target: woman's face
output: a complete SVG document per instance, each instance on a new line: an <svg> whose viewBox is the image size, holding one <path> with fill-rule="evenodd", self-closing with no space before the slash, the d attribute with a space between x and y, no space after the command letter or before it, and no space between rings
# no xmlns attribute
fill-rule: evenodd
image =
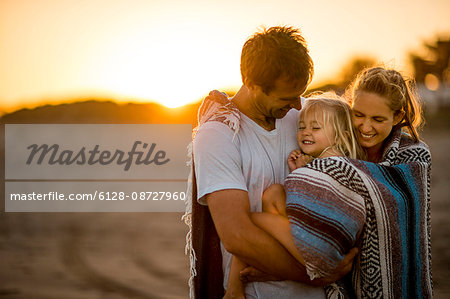
<svg viewBox="0 0 450 299"><path fill-rule="evenodd" d="M381 151L383 141L388 137L392 130L392 127L400 121L403 114L394 115L394 111L389 108L387 99L374 93L363 92L359 92L353 102L352 113L353 121L357 134L358 139L362 147L366 149L377 150Z"/></svg>

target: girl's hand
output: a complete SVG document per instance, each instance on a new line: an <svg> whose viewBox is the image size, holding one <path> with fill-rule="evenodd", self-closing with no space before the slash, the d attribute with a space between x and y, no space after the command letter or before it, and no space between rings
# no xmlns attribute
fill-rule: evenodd
<svg viewBox="0 0 450 299"><path fill-rule="evenodd" d="M293 150L289 155L287 161L290 171L291 172L301 166L297 166L296 161L298 158L298 157L302 155L301 151L299 150Z"/></svg>
<svg viewBox="0 0 450 299"><path fill-rule="evenodd" d="M315 158L311 156L306 154L301 154L295 161L297 168L302 167L306 165L312 161Z"/></svg>
<svg viewBox="0 0 450 299"><path fill-rule="evenodd" d="M304 154L299 150L293 150L289 155L287 161L290 171L291 172L296 169L302 167L306 165L314 159L315 158L309 155L305 154Z"/></svg>

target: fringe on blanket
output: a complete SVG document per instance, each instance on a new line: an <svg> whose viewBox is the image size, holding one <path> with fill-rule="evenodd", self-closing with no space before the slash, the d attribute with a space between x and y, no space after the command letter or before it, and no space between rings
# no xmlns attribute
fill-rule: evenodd
<svg viewBox="0 0 450 299"><path fill-rule="evenodd" d="M342 288L337 284L335 283L333 283L328 286L325 287L326 297L329 299L344 299L346 298L342 292Z"/></svg>
<svg viewBox="0 0 450 299"><path fill-rule="evenodd" d="M240 114L238 109L228 98L227 94L214 90L205 98L200 106L197 117L198 121L198 125L193 129L192 140L194 140L200 126L208 121L218 121L227 125L234 133L233 139L238 132L240 121ZM193 142L191 142L187 148L187 164L190 169L187 185L187 197L185 202L186 206L185 213L182 217L182 219L188 227L188 231L186 238L185 255L189 254L190 264L190 276L188 282L190 293L190 298L195 299L194 278L197 275L196 264L197 257L192 244L192 237L193 229L192 225L193 221L192 216L192 201L197 199L193 197L194 189L197 186L193 186L194 177Z"/></svg>

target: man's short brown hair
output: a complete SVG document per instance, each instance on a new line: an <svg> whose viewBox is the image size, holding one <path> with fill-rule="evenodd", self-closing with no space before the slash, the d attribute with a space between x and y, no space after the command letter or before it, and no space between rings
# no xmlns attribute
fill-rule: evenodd
<svg viewBox="0 0 450 299"><path fill-rule="evenodd" d="M307 85L311 82L313 74L313 63L311 58L308 53L306 42L298 29L290 27L273 27L266 29L264 27L261 31L256 33L247 40L243 47L241 57L241 74L244 85L256 85L261 87L264 93L268 94L275 86L276 79L282 78L291 82L293 86Z"/></svg>

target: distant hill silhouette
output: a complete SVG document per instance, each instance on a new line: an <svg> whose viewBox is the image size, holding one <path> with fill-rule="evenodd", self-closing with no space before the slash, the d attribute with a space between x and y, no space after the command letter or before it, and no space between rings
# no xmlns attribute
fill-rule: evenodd
<svg viewBox="0 0 450 299"><path fill-rule="evenodd" d="M23 109L4 115L0 118L0 124L8 124L18 123L23 124L30 123L50 123L71 124L82 123L87 124L91 123L144 124L158 123L161 124L196 124L196 115L200 102L176 108L168 108L155 103L140 104L136 103L118 103L108 100L88 100L86 101L53 105L40 106L33 109Z"/></svg>

